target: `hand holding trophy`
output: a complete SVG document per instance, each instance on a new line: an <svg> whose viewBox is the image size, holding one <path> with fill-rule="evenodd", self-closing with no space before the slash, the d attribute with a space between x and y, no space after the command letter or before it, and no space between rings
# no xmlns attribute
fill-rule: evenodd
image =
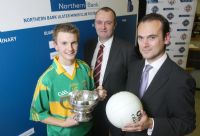
<svg viewBox="0 0 200 136"><path fill-rule="evenodd" d="M61 106L66 109L70 110L74 113L75 113L74 119L78 121L79 122L86 122L92 119L92 115L91 112L92 112L94 108L97 104L99 100L104 100L107 95L106 90L105 90L101 87L102 88L97 88L97 89L93 91L85 90L78 90L70 92L67 96L65 96L61 97L60 102ZM68 101L72 107L72 108L65 106L64 103L66 101Z"/></svg>
<svg viewBox="0 0 200 136"><path fill-rule="evenodd" d="M96 90L99 96L99 100L102 101L107 97L107 91L102 87L104 86L98 86Z"/></svg>

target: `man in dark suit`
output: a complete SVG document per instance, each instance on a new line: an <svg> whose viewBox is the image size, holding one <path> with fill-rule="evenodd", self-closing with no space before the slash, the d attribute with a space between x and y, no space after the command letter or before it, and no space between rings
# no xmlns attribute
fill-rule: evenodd
<svg viewBox="0 0 200 136"><path fill-rule="evenodd" d="M195 103L194 97L195 89L195 82L191 76L185 71L171 60L167 55L165 51L166 46L170 41L169 27L169 23L166 18L158 14L152 13L143 17L139 23L138 28L138 39L139 49L144 59L139 61L135 63L129 67L129 75L127 83L127 89L131 91L139 97L140 97L143 105L142 115L140 121L134 124L134 123L127 124L122 130L126 132L126 136L145 136L149 135L154 136L183 136L191 132L195 129L195 111L194 107ZM139 92L141 84L141 76L144 70L143 70L146 65L151 65L151 68L149 72L148 83L143 96Z"/></svg>
<svg viewBox="0 0 200 136"><path fill-rule="evenodd" d="M97 58L102 58L98 56L98 52L101 45L105 46L103 47L103 59L101 65L100 73L100 77L101 78L97 79L94 72L94 78L96 83L99 83L95 86L97 87L99 86L107 90L107 99L101 102L95 107L94 116L94 123L93 136L108 136L110 131L113 136L118 136L122 134L121 130L116 128L109 123L106 117L105 108L107 100L115 93L125 90L127 77L127 70L129 62L137 59L135 51L134 46L129 43L122 40L114 36L114 32L116 25L116 14L111 8L107 7L103 7L96 12L95 21L95 27L98 37L87 42L85 46L84 53L84 59L91 67L95 71L95 65Z"/></svg>

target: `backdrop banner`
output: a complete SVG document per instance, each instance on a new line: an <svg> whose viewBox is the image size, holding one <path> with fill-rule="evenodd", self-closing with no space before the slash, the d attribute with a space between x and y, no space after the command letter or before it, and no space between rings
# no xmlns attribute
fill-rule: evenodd
<svg viewBox="0 0 200 136"><path fill-rule="evenodd" d="M188 52L188 47L190 42L193 24L194 19L195 15L197 0L147 0L147 7L146 14L153 12L155 13L159 13L166 17L168 20L170 24L170 28L171 42L169 46L167 48L167 52L171 59L175 62L180 66L185 69L186 67Z"/></svg>
<svg viewBox="0 0 200 136"><path fill-rule="evenodd" d="M67 22L73 22L80 30L80 36L79 51L77 57L82 59L83 45L89 38L96 37L96 34L94 26L94 21L95 13L100 7L107 6L112 8L116 11L117 17L117 22L116 35L135 44L136 26L138 10L138 0L0 0L0 57L0 76L1 74L0 83L0 90L1 96L0 103L1 111L0 113L2 118L0 124L0 132L2 136L14 136L18 135L23 136L28 136L34 134L34 136L45 136L46 132L45 125L41 123L37 123L29 120L29 115L31 103L34 91L38 78L47 68L51 64L53 56L56 54L55 50L52 44L52 31L56 24Z"/></svg>

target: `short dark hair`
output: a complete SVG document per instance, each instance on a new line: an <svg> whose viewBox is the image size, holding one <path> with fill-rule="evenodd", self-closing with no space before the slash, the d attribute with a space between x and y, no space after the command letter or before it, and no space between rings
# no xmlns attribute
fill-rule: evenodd
<svg viewBox="0 0 200 136"><path fill-rule="evenodd" d="M163 39L170 30L169 22L168 21L165 17L160 14L155 13L151 13L146 15L139 21L138 25L139 27L139 24L145 22L152 21L156 20L161 22L162 26Z"/></svg>
<svg viewBox="0 0 200 136"><path fill-rule="evenodd" d="M116 18L116 14L114 10L112 8L108 7L103 7L101 8L96 11L96 15L99 11L102 11L109 12L109 11L113 13L114 19L115 26L117 21Z"/></svg>
<svg viewBox="0 0 200 136"><path fill-rule="evenodd" d="M64 23L56 25L53 31L53 39L56 43L57 36L59 32L66 32L70 33L75 34L77 35L77 39L79 40L80 34L79 29L74 25L70 23Z"/></svg>

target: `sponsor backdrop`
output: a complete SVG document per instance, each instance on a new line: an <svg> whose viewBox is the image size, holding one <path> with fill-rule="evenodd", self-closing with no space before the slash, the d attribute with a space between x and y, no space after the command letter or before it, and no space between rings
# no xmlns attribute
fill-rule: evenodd
<svg viewBox="0 0 200 136"><path fill-rule="evenodd" d="M183 68L186 68L186 65L188 53L188 47L190 42L192 29L194 20L197 2L197 0L147 0L147 8L146 13L152 13L150 12L159 13L163 15L167 18L170 23L171 38L171 42L169 46L167 48L167 52L172 60L174 60L177 64Z"/></svg>
<svg viewBox="0 0 200 136"><path fill-rule="evenodd" d="M52 45L51 36L55 24L67 22L72 22L80 28L81 38L79 47L78 58L82 58L83 46L87 39L96 36L94 25L94 16L96 10L103 6L108 6L112 8L116 11L118 24L116 33L118 36L130 41L134 44L135 42L135 34L138 10L138 0L5 0L0 0L0 56L0 91L1 95L0 104L1 110L0 135L5 136L16 136L14 135L27 136L31 135L40 136L45 136L46 132L45 125L33 122L29 120L29 111L33 94L37 80L42 73L51 63L53 57L56 53Z"/></svg>

